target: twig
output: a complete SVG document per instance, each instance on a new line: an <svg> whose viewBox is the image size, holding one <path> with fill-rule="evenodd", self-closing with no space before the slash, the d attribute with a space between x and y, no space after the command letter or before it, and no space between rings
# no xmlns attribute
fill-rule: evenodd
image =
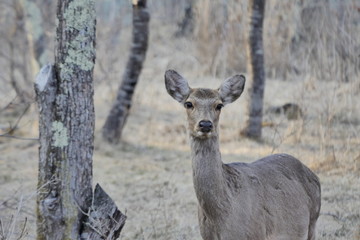
<svg viewBox="0 0 360 240"><path fill-rule="evenodd" d="M27 138L15 136L8 134L10 133L6 133L4 134L0 134L0 137L11 138L21 140L37 141L40 139L38 138Z"/></svg>
<svg viewBox="0 0 360 240"><path fill-rule="evenodd" d="M23 197L21 196L17 209L16 213L13 220L11 222L9 227L9 231L8 232L9 236L13 236L15 229L18 218L19 215L23 205Z"/></svg>
<svg viewBox="0 0 360 240"><path fill-rule="evenodd" d="M8 108L9 108L10 105L16 100L18 96L16 95L6 106L1 109L0 108L0 112L2 112L6 110ZM1 75L0 77L2 78Z"/></svg>
<svg viewBox="0 0 360 240"><path fill-rule="evenodd" d="M22 140L29 140L33 141L34 140L38 141L40 139L38 138L25 138L11 135L17 127L19 124L19 123L28 110L30 108L31 104L28 104L20 116L16 121L14 126L9 129L6 133L2 134L0 134L0 137L12 138ZM8 105L12 103L10 101L10 103Z"/></svg>
<svg viewBox="0 0 360 240"><path fill-rule="evenodd" d="M4 134L11 134L16 128L23 117L30 107L31 104L28 104L20 116L16 121L14 126L13 127L9 127L11 128Z"/></svg>
<svg viewBox="0 0 360 240"><path fill-rule="evenodd" d="M320 215L330 216L339 221L344 222L346 221L337 215L333 213L325 212L327 213L320 213Z"/></svg>
<svg viewBox="0 0 360 240"><path fill-rule="evenodd" d="M17 239L18 240L19 240L26 234L25 230L26 230L27 219L25 216L25 221L22 228L20 235Z"/></svg>
<svg viewBox="0 0 360 240"><path fill-rule="evenodd" d="M0 218L0 235L1 239L4 239L5 238L5 234L3 229L4 229L2 220Z"/></svg>

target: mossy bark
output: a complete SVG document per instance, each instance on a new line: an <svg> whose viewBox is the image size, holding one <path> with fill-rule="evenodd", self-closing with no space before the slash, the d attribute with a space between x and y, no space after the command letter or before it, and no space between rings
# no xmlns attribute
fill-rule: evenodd
<svg viewBox="0 0 360 240"><path fill-rule="evenodd" d="M85 216L92 203L92 164L94 129L93 82L93 69L95 61L95 0L64 0L58 2L57 17L58 17L56 57L54 66L48 65L41 70L35 85L40 112L39 126L40 130L39 166L38 185L39 192L37 201L38 209L37 221L38 233L37 239L41 240L46 239L52 240L69 239L80 239L80 233Z"/></svg>
<svg viewBox="0 0 360 240"><path fill-rule="evenodd" d="M117 208L115 204L98 184L93 195L92 190L92 163L95 120L93 98L93 70L95 62L95 28L96 24L94 0L58 0L58 13L57 44L55 64L49 64L43 67L37 77L35 85L35 89L40 112L39 125L40 140L37 209L37 240L79 240L117 239L124 224L126 217Z"/></svg>

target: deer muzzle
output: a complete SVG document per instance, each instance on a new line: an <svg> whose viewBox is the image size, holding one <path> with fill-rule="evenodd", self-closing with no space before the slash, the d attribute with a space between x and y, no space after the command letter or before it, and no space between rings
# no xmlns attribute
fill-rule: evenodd
<svg viewBox="0 0 360 240"><path fill-rule="evenodd" d="M212 130L213 126L212 122L207 120L204 120L200 121L198 125L199 125L199 127L200 131L204 133L208 133Z"/></svg>

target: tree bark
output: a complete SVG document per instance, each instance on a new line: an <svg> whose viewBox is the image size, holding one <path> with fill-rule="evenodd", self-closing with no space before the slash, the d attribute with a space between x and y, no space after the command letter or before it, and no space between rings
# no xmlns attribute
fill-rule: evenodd
<svg viewBox="0 0 360 240"><path fill-rule="evenodd" d="M104 125L102 131L103 138L110 143L118 143L121 137L122 131L128 117L131 106L133 93L134 93L146 54L148 43L148 28L150 17L146 7L146 0L138 0L140 1L133 0L133 20L132 43L131 50L122 82L119 88L116 100L112 107Z"/></svg>
<svg viewBox="0 0 360 240"><path fill-rule="evenodd" d="M121 213L117 208L115 204L109 196L105 193L98 183L95 188L94 195L94 203L91 208L87 223L86 222L85 227L81 234L81 240L89 239L90 240L104 240L102 239L110 240L118 238L123 227L125 223L126 216Z"/></svg>
<svg viewBox="0 0 360 240"><path fill-rule="evenodd" d="M54 66L50 64L42 68L36 79L35 88L40 112L39 125L39 140L40 138L38 185L39 193L37 197L37 240L88 239L82 232L86 226L91 226L90 217L95 208L97 199L93 199L92 188L92 163L94 132L93 76L93 71L95 60L95 0L84 1L80 0L59 0L57 12L58 20L56 57ZM118 222L120 213L113 219ZM118 235L113 237L108 239L115 239ZM94 232L99 230L93 227Z"/></svg>
<svg viewBox="0 0 360 240"><path fill-rule="evenodd" d="M250 30L247 45L248 65L248 69L250 84L248 106L248 118L246 123L246 127L242 130L241 134L248 137L257 139L261 138L262 123L263 101L265 82L264 57L263 38L262 34L263 32L263 24L265 4L265 0L252 0L249 2Z"/></svg>

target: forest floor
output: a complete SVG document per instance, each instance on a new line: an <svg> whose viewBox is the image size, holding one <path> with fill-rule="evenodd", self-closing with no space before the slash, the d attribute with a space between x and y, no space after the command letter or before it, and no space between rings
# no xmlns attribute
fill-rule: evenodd
<svg viewBox="0 0 360 240"><path fill-rule="evenodd" d="M101 129L116 93L119 81L95 81L95 101L96 123L94 159L94 184L99 183L114 200L121 211L127 215L127 220L120 239L126 240L139 239L179 239L194 240L201 239L197 219L197 202L193 188L190 152L186 130L185 110L166 93L163 76L166 69L173 67L189 80L191 86L217 88L223 79L205 77L197 71L200 64L184 55L190 51L185 44L161 48L161 42L150 50L133 101L133 106L123 134L122 141L116 146L105 143L101 138ZM360 86L354 80L347 83L316 81L308 76L298 80L286 81L275 79L268 79L266 85L263 139L260 143L242 138L239 134L241 128L244 124L247 89L239 100L223 109L220 121L221 149L224 162L232 162L237 161L250 162L272 153L285 152L295 156L308 166L319 176L322 186L322 206L317 228L318 240L343 239L341 240L360 239L360 111L357 104L360 97ZM26 220L27 236L22 239L36 239L36 216L35 212L38 157L38 141L0 138L0 234L12 236L4 239L17 239ZM25 137L37 137L37 110L34 104L23 119L14 135ZM297 103L301 108L304 116L297 120L288 120L283 114L276 115L267 110L273 107L281 106L286 103ZM2 113L0 120L3 125L16 119L17 114L10 111ZM168 54L169 47L174 50L173 57Z"/></svg>

